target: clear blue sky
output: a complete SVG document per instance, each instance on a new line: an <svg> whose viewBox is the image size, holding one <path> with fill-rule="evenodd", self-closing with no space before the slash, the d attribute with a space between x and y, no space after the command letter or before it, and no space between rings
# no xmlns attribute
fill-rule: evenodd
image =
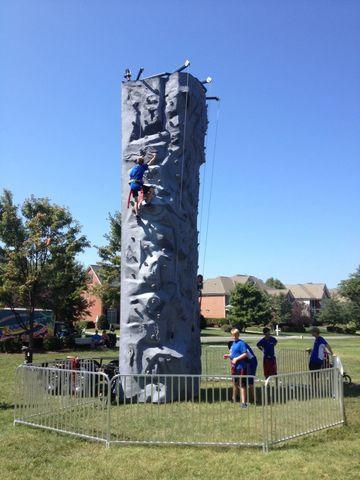
<svg viewBox="0 0 360 480"><path fill-rule="evenodd" d="M187 57L191 60L191 73L202 78L211 75L214 79L208 93L222 97L205 276L247 273L265 279L272 275L288 283L325 281L332 288L360 264L360 54L360 2L356 0L180 0L125 1L113 0L1 0L0 7L0 188L11 188L18 203L31 193L40 196L48 196L55 202L68 206L93 244L100 244L107 229L107 213L120 208L120 86L124 69L144 66L146 75L174 69ZM216 110L212 107L208 150L212 151ZM81 259L85 264L97 261L96 249L89 249Z"/></svg>

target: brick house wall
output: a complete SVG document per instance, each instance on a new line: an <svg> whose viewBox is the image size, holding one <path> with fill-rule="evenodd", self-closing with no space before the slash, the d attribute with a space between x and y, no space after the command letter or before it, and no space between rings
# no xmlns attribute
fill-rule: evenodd
<svg viewBox="0 0 360 480"><path fill-rule="evenodd" d="M206 318L225 318L226 314L225 310L226 302L226 295L210 295L208 296L203 296L201 300L201 311L202 315Z"/></svg>
<svg viewBox="0 0 360 480"><path fill-rule="evenodd" d="M101 300L97 297L93 295L89 292L84 292L84 296L90 304L89 310L89 314L83 317L85 321L90 321L95 322L96 318L103 313L103 308ZM90 266L87 271L89 278L89 282L90 290L93 285L100 284L100 281Z"/></svg>

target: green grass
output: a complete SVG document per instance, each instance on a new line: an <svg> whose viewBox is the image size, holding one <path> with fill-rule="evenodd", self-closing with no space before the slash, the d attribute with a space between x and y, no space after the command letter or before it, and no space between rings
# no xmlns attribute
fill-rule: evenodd
<svg viewBox="0 0 360 480"><path fill-rule="evenodd" d="M106 449L103 445L50 432L12 425L13 381L15 368L22 360L22 355L12 355L0 354L0 447L1 457L0 480L14 480L47 479L59 477L63 480L142 479L146 478L167 479L222 479L229 476L262 479L354 479L358 478L358 464L360 444L360 386L354 386L347 390L345 402L347 426L326 431L276 447L267 455L256 449L237 448L116 446ZM346 369L356 382L360 382L360 339L331 340L332 347L341 357ZM307 348L311 343L309 339L297 340L286 340L285 347ZM35 361L59 357L65 354L49 354L36 355ZM241 428L237 415L233 416L233 432ZM183 428L188 428L190 417L182 414ZM99 352L84 352L83 357L90 354L96 356ZM120 424L128 417L119 417Z"/></svg>
<svg viewBox="0 0 360 480"><path fill-rule="evenodd" d="M201 337L213 337L211 336L220 337L225 337L229 335L228 333L224 332L225 331L220 328L216 327L208 327L205 329L201 330Z"/></svg>

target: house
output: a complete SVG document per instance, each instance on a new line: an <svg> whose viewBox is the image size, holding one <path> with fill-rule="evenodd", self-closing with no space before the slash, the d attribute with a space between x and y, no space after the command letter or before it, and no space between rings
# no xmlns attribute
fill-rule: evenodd
<svg viewBox="0 0 360 480"><path fill-rule="evenodd" d="M321 308L324 301L325 300L330 298L330 293L325 283L306 283L302 284L290 284L285 286L290 290L297 302L302 303L306 308L308 316L312 318Z"/></svg>
<svg viewBox="0 0 360 480"><path fill-rule="evenodd" d="M238 274L231 277L223 276L205 280L202 292L201 305L201 313L207 318L225 318L229 305L231 291L234 289L236 284L240 284L253 283L260 289L272 296L283 294L292 302L295 300L290 289L276 289L268 288L262 280L250 275L242 275Z"/></svg>
<svg viewBox="0 0 360 480"><path fill-rule="evenodd" d="M107 309L106 312L101 300L96 296L92 294L92 287L96 285L101 285L100 265L90 265L87 270L89 281L89 290L83 294L84 296L91 306L88 308L89 314L83 318L86 321L93 322L95 323L98 317L105 313L110 324L119 324L119 310L115 309Z"/></svg>
<svg viewBox="0 0 360 480"><path fill-rule="evenodd" d="M102 285L99 276L99 265L90 265L87 270L88 279L89 279L88 286L89 284L89 289L84 294L85 299L87 300L90 306L88 309L88 315L84 316L84 321L95 322L99 316L103 314L103 308L102 301L96 296L92 294L92 287L96 285Z"/></svg>

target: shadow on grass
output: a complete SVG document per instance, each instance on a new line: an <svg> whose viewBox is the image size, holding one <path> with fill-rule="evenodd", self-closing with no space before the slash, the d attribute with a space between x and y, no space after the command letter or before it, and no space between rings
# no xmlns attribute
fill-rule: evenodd
<svg viewBox="0 0 360 480"><path fill-rule="evenodd" d="M0 410L4 410L13 409L14 407L14 405L9 403L4 402L0 402Z"/></svg>
<svg viewBox="0 0 360 480"><path fill-rule="evenodd" d="M200 391L200 401L202 402L211 403L227 401L231 401L232 397L232 387L224 387L220 388L216 387L212 387L204 388L202 387ZM257 387L255 390L255 398L257 399L257 403L261 402L261 387Z"/></svg>
<svg viewBox="0 0 360 480"><path fill-rule="evenodd" d="M344 396L347 397L359 397L360 395L360 384L349 384L351 385L344 384Z"/></svg>

